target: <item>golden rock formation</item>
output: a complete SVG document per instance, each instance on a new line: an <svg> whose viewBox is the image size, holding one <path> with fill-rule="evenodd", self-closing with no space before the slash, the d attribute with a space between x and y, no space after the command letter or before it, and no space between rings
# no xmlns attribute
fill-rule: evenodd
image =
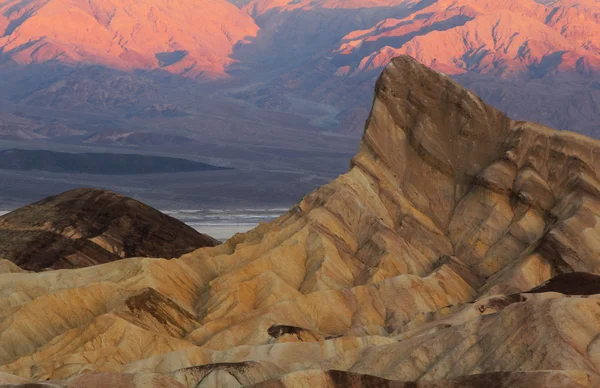
<svg viewBox="0 0 600 388"><path fill-rule="evenodd" d="M600 385L600 275L599 181L597 177L600 142L531 123L512 121L448 78L405 56L394 59L379 78L372 111L358 155L352 161L350 171L309 195L282 217L214 248L202 248L175 260L136 258L80 269L28 274L5 264L0 279L0 363L1 379L40 381L60 387L140 386L225 387L461 387L592 387Z"/></svg>

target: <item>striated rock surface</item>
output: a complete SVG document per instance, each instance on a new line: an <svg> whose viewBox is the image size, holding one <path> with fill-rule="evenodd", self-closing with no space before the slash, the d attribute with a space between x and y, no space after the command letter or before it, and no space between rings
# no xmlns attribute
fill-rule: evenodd
<svg viewBox="0 0 600 388"><path fill-rule="evenodd" d="M132 199L102 189L76 189L19 209L0 217L0 256L27 270L37 271L49 269L76 268L105 263L123 258L139 256L173 258L201 247L219 245L218 241L208 236L198 233L194 229L175 219Z"/></svg>
<svg viewBox="0 0 600 388"><path fill-rule="evenodd" d="M600 187L597 176L600 142L570 133L556 131L537 124L511 120L445 76L405 56L394 59L381 75L360 151L353 159L349 172L311 194L278 219L216 247L199 249L174 260L134 258L82 269L20 274L9 266L0 277L0 372L21 378L65 387L126 384L152 378L153 384L192 387L505 387L597 387L600 383L600 299L598 294Z"/></svg>

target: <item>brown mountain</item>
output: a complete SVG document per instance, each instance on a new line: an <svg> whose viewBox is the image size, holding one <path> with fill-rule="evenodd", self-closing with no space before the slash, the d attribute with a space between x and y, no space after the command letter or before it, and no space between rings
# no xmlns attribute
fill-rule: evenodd
<svg viewBox="0 0 600 388"><path fill-rule="evenodd" d="M0 257L10 260L22 269L37 271L64 268L79 268L137 256L170 258L175 257L201 247L219 245L217 240L197 232L183 223L132 199L108 191L97 189L76 189L22 208L0 217Z"/></svg>
<svg viewBox="0 0 600 388"><path fill-rule="evenodd" d="M600 382L600 305L599 218L600 213L599 142L573 133L556 131L538 124L512 120L445 76L404 55L386 67L377 84L373 106L360 149L347 173L312 193L278 219L232 239L219 247L199 249L176 260L129 259L90 268L34 274L0 274L1 296L0 368L6 381L50 380L55 386L84 387L116 386L159 387L349 387L596 387Z"/></svg>

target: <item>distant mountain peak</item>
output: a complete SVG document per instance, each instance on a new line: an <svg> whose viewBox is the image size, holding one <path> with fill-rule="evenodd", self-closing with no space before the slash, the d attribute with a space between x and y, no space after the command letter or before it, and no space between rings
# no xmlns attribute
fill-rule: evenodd
<svg viewBox="0 0 600 388"><path fill-rule="evenodd" d="M258 29L251 17L225 0L200 1L184 0L145 0L132 2L124 0L31 0L11 0L0 4L0 52L19 63L41 63L51 61L70 63L98 64L119 69L163 69L170 72L192 77L200 76L216 78L225 76L225 68L233 62L230 56L235 45L256 34Z"/></svg>
<svg viewBox="0 0 600 388"><path fill-rule="evenodd" d="M409 14L406 18L384 20L367 30L351 32L343 38L337 51L341 55L352 55L362 58L354 68L354 72L370 71L385 66L393 57L404 54L412 55L422 63L450 74L459 74L467 72L488 73L497 75L540 76L553 72L577 72L577 61L584 61L586 71L600 71L600 8L596 7L596 15L587 9L579 9L563 1L542 5L532 0L512 1L508 2L463 0L455 1L440 0Z"/></svg>

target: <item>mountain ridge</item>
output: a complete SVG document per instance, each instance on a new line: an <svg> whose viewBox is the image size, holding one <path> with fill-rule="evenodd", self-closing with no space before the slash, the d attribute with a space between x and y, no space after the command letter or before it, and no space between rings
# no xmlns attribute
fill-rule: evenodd
<svg viewBox="0 0 600 388"><path fill-rule="evenodd" d="M11 0L0 6L0 43L0 48L5 55L22 64L54 61L94 63L125 70L160 68L170 72L191 77L219 78L225 76L224 69L231 61L228 57L234 46L257 32L257 28L252 20L233 5L224 0L193 2L182 0L171 2L148 0L133 4L117 0L105 1L98 0L88 1L71 0L35 1ZM201 22L204 28L197 32L192 27Z"/></svg>
<svg viewBox="0 0 600 388"><path fill-rule="evenodd" d="M363 96L370 90L379 72L393 57L404 54L411 55L427 66L454 76L459 82L485 96L487 102L519 119L536 121L561 129L575 130L596 137L600 96L591 86L600 69L599 28L600 13L596 3L579 1L538 2L531 0L499 3L491 1L390 1L386 12L378 13L378 8L364 8L359 11L351 11L352 6L325 1L305 1L291 4L257 0L246 5L247 11L255 5L271 4L255 17L262 31L254 40L260 53L257 60L268 55L262 46L273 47L304 64L282 72L266 86L249 98L260 101L267 96L295 93L305 98L331 104L343 108L345 116L351 116L360 104L369 104ZM253 54L243 55L251 46L241 47L238 56L241 62L254 60ZM289 29L272 38L271 26L287 25ZM320 31L329 41L316 36L310 39L311 31ZM285 41L295 42L286 53ZM305 32L300 28L301 24L307 26ZM360 133L360 128L349 128Z"/></svg>
<svg viewBox="0 0 600 388"><path fill-rule="evenodd" d="M8 324L0 336L0 371L35 381L51 379L59 386L100 386L108 381L127 382L149 379L156 386L221 386L334 387L350 382L361 388L373 383L391 386L453 387L498 385L596 387L600 376L600 306L597 302L600 198L600 141L569 132L553 130L538 124L512 120L445 75L425 67L409 56L401 56L386 67L378 80L371 112L360 149L347 173L310 194L278 219L212 248L199 249L172 261L135 258L83 269L36 274L0 275L0 305L7 306L4 322L29 318L28 326ZM61 324L40 322L51 310ZM21 299L10 296L27 290Z"/></svg>

